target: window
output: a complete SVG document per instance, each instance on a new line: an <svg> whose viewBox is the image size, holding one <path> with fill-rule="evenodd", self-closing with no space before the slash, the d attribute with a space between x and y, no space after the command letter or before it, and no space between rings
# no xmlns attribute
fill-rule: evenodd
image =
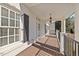
<svg viewBox="0 0 79 59"><path fill-rule="evenodd" d="M20 14L16 13L18 12L13 11L10 9L0 6L1 10L0 13L1 11L1 16L0 17L1 21L0 25L1 23L0 30L0 46L8 45L9 44L19 41L19 31L20 27L19 29L20 25Z"/></svg>
<svg viewBox="0 0 79 59"><path fill-rule="evenodd" d="M2 38L0 38L0 46L3 46L8 44L8 38L6 37Z"/></svg>
<svg viewBox="0 0 79 59"><path fill-rule="evenodd" d="M8 19L7 18L3 18L2 16L1 21L1 26L8 26Z"/></svg>
<svg viewBox="0 0 79 59"><path fill-rule="evenodd" d="M19 34L19 29L16 28L15 30L15 34Z"/></svg>
<svg viewBox="0 0 79 59"><path fill-rule="evenodd" d="M0 34L1 32L0 36L8 36L8 29L6 28L0 28Z"/></svg>
<svg viewBox="0 0 79 59"><path fill-rule="evenodd" d="M19 41L19 36L15 36L15 41Z"/></svg>
<svg viewBox="0 0 79 59"><path fill-rule="evenodd" d="M16 13L16 19L19 20L20 19L20 15Z"/></svg>
<svg viewBox="0 0 79 59"><path fill-rule="evenodd" d="M10 26L15 26L15 20L11 20L10 18Z"/></svg>
<svg viewBox="0 0 79 59"><path fill-rule="evenodd" d="M14 35L14 28L10 28L9 31L9 35Z"/></svg>
<svg viewBox="0 0 79 59"><path fill-rule="evenodd" d="M16 19L15 18L15 13L11 11L10 12L10 18Z"/></svg>
<svg viewBox="0 0 79 59"><path fill-rule="evenodd" d="M38 24L38 31L40 31L40 24Z"/></svg>
<svg viewBox="0 0 79 59"><path fill-rule="evenodd" d="M1 36L1 27L0 29L0 38Z"/></svg>
<svg viewBox="0 0 79 59"><path fill-rule="evenodd" d="M18 21L16 21L16 27L19 27L20 26L20 22Z"/></svg>
<svg viewBox="0 0 79 59"><path fill-rule="evenodd" d="M20 15L16 13L16 27L19 27L20 25Z"/></svg>
<svg viewBox="0 0 79 59"><path fill-rule="evenodd" d="M2 7L1 8L1 16L9 17L8 16L8 10Z"/></svg>
<svg viewBox="0 0 79 59"><path fill-rule="evenodd" d="M1 37L0 40L0 47L1 45L2 41L1 43Z"/></svg>
<svg viewBox="0 0 79 59"><path fill-rule="evenodd" d="M14 41L14 36L10 36L9 39L9 43L13 43Z"/></svg>
<svg viewBox="0 0 79 59"><path fill-rule="evenodd" d="M15 13L11 11L10 12L10 26L15 26Z"/></svg>

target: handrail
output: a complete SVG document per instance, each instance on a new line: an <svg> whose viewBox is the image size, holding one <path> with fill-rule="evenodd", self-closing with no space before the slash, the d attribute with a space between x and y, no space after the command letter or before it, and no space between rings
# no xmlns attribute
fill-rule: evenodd
<svg viewBox="0 0 79 59"><path fill-rule="evenodd" d="M65 36L69 38L69 39L74 41L79 44L79 42L77 40L73 39L70 37L64 34Z"/></svg>

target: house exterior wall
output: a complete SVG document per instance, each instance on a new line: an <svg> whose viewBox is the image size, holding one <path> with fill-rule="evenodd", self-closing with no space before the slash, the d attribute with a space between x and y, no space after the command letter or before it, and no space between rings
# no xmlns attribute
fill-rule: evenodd
<svg viewBox="0 0 79 59"><path fill-rule="evenodd" d="M36 39L36 16L32 13L31 12L28 8L28 7L21 3L20 4L18 3L10 3L10 5L15 7L20 10L21 15L21 17L23 13L24 15L24 13L28 15L29 17L29 39L30 41L34 39ZM20 24L21 30L21 40L23 40L23 20L21 18L21 26Z"/></svg>
<svg viewBox="0 0 79 59"><path fill-rule="evenodd" d="M45 35L45 20L41 19L40 24L40 37Z"/></svg>
<svg viewBox="0 0 79 59"><path fill-rule="evenodd" d="M15 43L9 44L9 45L5 45L5 46L0 47L0 55L4 55L10 52L9 51L16 49L18 47L21 45L21 41L20 41L21 39L20 38L18 42L14 42ZM20 9L18 9L19 7L18 7L18 4L16 5L16 7L14 5L11 5L7 3L0 3L0 6L7 8L7 9L11 9L13 11L18 13L20 13ZM19 32L21 34L21 32ZM17 8L16 7L17 7ZM1 11L1 10L0 10ZM14 47L14 48L13 48Z"/></svg>
<svg viewBox="0 0 79 59"><path fill-rule="evenodd" d="M44 37L45 35L45 20L43 19L36 18L36 35L37 41L40 37ZM40 28L39 29L39 27L40 27Z"/></svg>
<svg viewBox="0 0 79 59"><path fill-rule="evenodd" d="M24 4L20 4L21 10L21 15L24 13L28 15L29 17L29 39L30 41L34 39L36 39L36 18L29 10ZM23 21L23 20L22 19L22 21Z"/></svg>
<svg viewBox="0 0 79 59"><path fill-rule="evenodd" d="M24 13L28 15L29 17L29 40L32 42L37 40L38 38L36 31L37 32L38 31L36 25L37 27L36 20L36 16L29 10L27 6L21 3L20 4L18 3L5 3L7 4L3 3L1 4L0 5L1 5L11 9L20 13L20 15L21 17ZM27 44L27 42L23 44L22 40L23 42L23 28L24 30L23 25L23 21L21 18L20 23L20 41L18 43L10 45L6 47L5 51L2 52L3 49L4 51L3 47L1 50L0 48L1 53L4 53L2 54L0 55L15 55L23 50L29 46L31 46ZM45 22L41 19L40 24L40 37L44 35L45 34L45 30L44 26ZM14 51L11 52L8 51L10 50L11 51L12 47L15 47ZM20 47L22 48L17 49L15 48ZM23 45L23 49L22 47ZM4 46L4 48L5 48L5 47ZM15 49L16 49L16 50L15 51ZM8 52L8 53L7 54L7 52Z"/></svg>

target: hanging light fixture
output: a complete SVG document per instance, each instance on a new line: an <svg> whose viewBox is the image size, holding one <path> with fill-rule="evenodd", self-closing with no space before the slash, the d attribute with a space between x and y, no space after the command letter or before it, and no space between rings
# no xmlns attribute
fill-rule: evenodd
<svg viewBox="0 0 79 59"><path fill-rule="evenodd" d="M49 19L49 22L52 23L52 14L50 12L49 17L50 15Z"/></svg>
<svg viewBox="0 0 79 59"><path fill-rule="evenodd" d="M48 26L52 23L53 23L52 19L52 15L53 14L49 13L49 21L45 24Z"/></svg>

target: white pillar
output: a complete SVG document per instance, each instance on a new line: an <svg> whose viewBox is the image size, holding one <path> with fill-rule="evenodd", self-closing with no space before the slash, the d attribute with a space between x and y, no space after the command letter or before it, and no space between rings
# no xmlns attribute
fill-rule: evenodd
<svg viewBox="0 0 79 59"><path fill-rule="evenodd" d="M47 35L49 35L50 26L47 22L46 25Z"/></svg>
<svg viewBox="0 0 79 59"><path fill-rule="evenodd" d="M56 30L56 36L58 40L58 36L59 30Z"/></svg>
<svg viewBox="0 0 79 59"><path fill-rule="evenodd" d="M66 33L66 19L64 19L64 33Z"/></svg>
<svg viewBox="0 0 79 59"><path fill-rule="evenodd" d="M64 18L61 22L61 27L60 40L60 51L63 55L64 53L64 33L66 33L66 25L65 20Z"/></svg>
<svg viewBox="0 0 79 59"><path fill-rule="evenodd" d="M60 51L63 55L64 53L64 33L62 31L60 34Z"/></svg>
<svg viewBox="0 0 79 59"><path fill-rule="evenodd" d="M61 32L67 33L66 32L66 25L65 21L67 20L63 19L61 22Z"/></svg>

